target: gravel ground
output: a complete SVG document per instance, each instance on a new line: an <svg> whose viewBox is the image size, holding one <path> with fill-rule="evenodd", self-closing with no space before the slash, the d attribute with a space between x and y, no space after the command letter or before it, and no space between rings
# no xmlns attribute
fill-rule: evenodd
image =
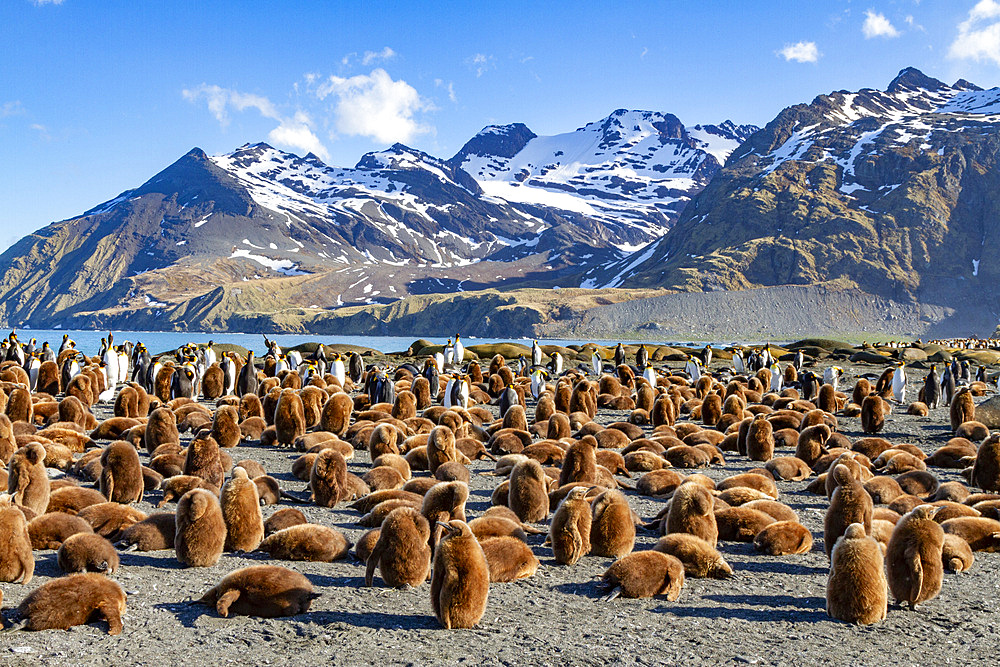
<svg viewBox="0 0 1000 667"><path fill-rule="evenodd" d="M541 565L534 577L514 583L491 584L486 616L475 630L442 630L431 611L428 583L409 591L383 588L376 573L375 587L364 587L364 565L350 559L331 563L268 561L265 554L225 555L214 568L184 568L170 551L121 554L121 567L114 577L129 594L123 633L108 637L103 621L62 631L0 633L0 664L128 664L187 665L239 663L526 664L658 664L694 660L705 664L990 663L1000 618L994 610L1000 589L1000 554L978 553L971 572L946 575L941 595L909 612L890 603L889 617L878 626L858 627L830 619L824 610L828 564L823 552L822 525L827 499L804 492L807 482L779 482L781 500L791 506L816 538L811 553L773 558L757 554L749 543L720 543L720 550L737 573L729 580L687 579L679 599L603 600L595 581L613 561L589 555L572 567L556 565L542 535L528 536ZM274 562L306 574L320 594L308 613L287 619L219 618L214 609L189 604L234 569L264 562ZM882 435L893 442L913 442L929 453L949 439L947 409L939 409L926 418L892 414ZM302 493L306 485L288 472L298 453L251 445L229 450L234 460L256 459L292 493ZM15 606L32 590L60 574L54 551L36 551L35 577L29 585L2 584L5 610ZM354 524L360 514L342 505L334 510L300 505L311 522L335 526L354 542L367 530ZM467 514L475 517L489 507L490 493L500 478L473 475ZM728 452L726 466L701 471L717 480L755 467L744 458ZM629 503L644 519L653 518L665 502L628 493ZM368 453L359 449L348 468L358 475L369 469ZM841 430L852 438L861 437L858 419L841 418ZM635 550L650 549L658 536L640 531ZM872 367L852 367L840 386L850 387L858 373L872 371ZM148 493L139 507L151 513L161 493ZM605 423L623 418L622 413L602 410L599 419ZM935 469L942 482L959 478L956 472ZM474 462L473 472L492 470L491 461ZM284 505L264 507L265 518Z"/></svg>
<svg viewBox="0 0 1000 667"><path fill-rule="evenodd" d="M624 330L655 339L698 340L793 340L804 335L835 338L869 336L873 331L884 337L925 338L978 335L986 337L992 334L996 324L986 310L975 307L944 307L926 303L900 302L854 289L836 289L823 286L783 285L732 291L726 290L670 294L624 301L585 309L575 320L559 320L538 326L538 334L547 337L617 338Z"/></svg>

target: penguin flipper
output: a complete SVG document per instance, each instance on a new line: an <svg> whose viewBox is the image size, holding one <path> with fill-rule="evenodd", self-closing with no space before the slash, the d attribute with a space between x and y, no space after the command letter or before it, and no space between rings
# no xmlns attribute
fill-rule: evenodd
<svg viewBox="0 0 1000 667"><path fill-rule="evenodd" d="M912 609L915 605L921 591L923 582L923 570L919 550L914 546L910 546L904 553L905 560L910 569L911 580L911 584L908 601Z"/></svg>

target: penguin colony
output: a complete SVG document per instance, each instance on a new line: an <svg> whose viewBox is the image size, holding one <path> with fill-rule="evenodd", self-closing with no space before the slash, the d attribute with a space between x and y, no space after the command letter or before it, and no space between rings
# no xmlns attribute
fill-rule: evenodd
<svg viewBox="0 0 1000 667"><path fill-rule="evenodd" d="M947 593L944 574L975 568L975 551L1000 551L1000 436L975 420L975 398L995 391L996 383L956 361L909 386L902 361L842 389L838 366L817 374L801 350L777 360L769 347L723 351L707 348L675 365L654 357L646 347L607 353L586 346L571 358L533 343L530 360L470 359L458 336L438 355L393 367L367 366L358 354L286 351L265 338L266 355L259 359L192 345L154 359L142 344L115 346L110 333L97 356L87 357L66 336L59 351L20 343L13 332L4 342L0 378L0 453L6 464L7 493L0 496L0 581L6 590L32 582L37 551L54 550L65 577L50 580L4 611L4 625L37 631L103 621L109 635L125 631L126 593L113 579L131 551L171 550L184 567L213 567L227 553L256 553L267 563L231 571L196 601L220 615L289 616L305 613L323 592L297 571L274 562L355 560L367 586L423 588L430 599L424 609L446 629L476 627L489 607L490 585L532 577L540 567L572 567L584 558L613 559L595 586L607 600L660 596L669 603L683 595L685 578L728 578L735 573L724 556L727 542L747 542L764 556L795 556L822 548L829 560L826 612L834 619L868 625ZM894 410L926 415L930 402L945 409L951 437L929 456L916 446L880 437ZM829 498L822 534L812 534L780 499L782 482L812 479L807 491ZM494 461L492 507L474 515L467 508L472 461ZM309 505L349 513L368 530L354 545L336 528L310 523L299 507ZM269 470L253 459L234 461L227 451L242 442L289 452L288 470ZM740 456L761 466L717 482L697 469L720 468ZM640 518L628 502L638 493L661 503L659 514ZM940 482L933 468L961 470L966 482ZM308 486L289 489L273 475L290 472ZM603 425L594 420L600 410L617 410L622 419ZM653 548L636 550L636 534L660 536ZM851 441L840 430L851 421L866 434ZM131 505L140 500L155 502L162 511L146 514ZM360 475L350 470L366 452L371 463ZM97 419L101 402L115 415ZM919 400L905 404L907 388Z"/></svg>

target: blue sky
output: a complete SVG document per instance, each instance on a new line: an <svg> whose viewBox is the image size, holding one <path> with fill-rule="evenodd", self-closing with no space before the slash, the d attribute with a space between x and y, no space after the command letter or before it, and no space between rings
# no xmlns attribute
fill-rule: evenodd
<svg viewBox="0 0 1000 667"><path fill-rule="evenodd" d="M785 107L837 89L884 88L901 67L914 66L949 83L963 77L984 87L1000 86L1000 0L757 1L593 2L271 2L59 0L2 0L0 10L0 248L50 222L70 217L143 182L196 145L214 155L260 140L299 154L314 151L330 164L351 166L365 153L399 142L448 158L485 124L523 122L540 135L568 131L623 107L672 112L689 125L729 120L763 125Z"/></svg>

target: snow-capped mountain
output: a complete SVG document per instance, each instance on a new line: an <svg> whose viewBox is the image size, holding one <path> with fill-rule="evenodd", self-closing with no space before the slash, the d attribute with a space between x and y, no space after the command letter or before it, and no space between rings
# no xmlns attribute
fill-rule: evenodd
<svg viewBox="0 0 1000 667"><path fill-rule="evenodd" d="M572 211L599 220L623 239L619 247L634 249L662 235L670 228L692 195L700 191L720 168L730 153L759 127L726 123L686 128L676 116L656 112L618 110L607 117L568 133L551 136L537 136L522 124L486 127L449 161L470 174L487 195L508 201Z"/></svg>
<svg viewBox="0 0 1000 667"><path fill-rule="evenodd" d="M1000 243L1000 96L1000 89L982 90L962 79L949 86L912 68L901 71L885 90L838 91L786 109L732 153L725 168L688 204L677 223L663 238L618 261L585 270L585 286L658 286L688 290L738 289L770 285L822 283L851 286L894 299L953 307L967 296L1000 314L1000 301L993 287L1000 276L1000 265L989 261L989 249Z"/></svg>
<svg viewBox="0 0 1000 667"><path fill-rule="evenodd" d="M354 167L330 167L313 155L299 157L263 144L245 145L228 154L209 156L196 148L143 184L72 219L50 225L23 239L0 257L0 320L54 324L80 312L150 313L175 319L175 325L197 311L203 319L276 307L329 308L394 300L406 295L500 287L575 285L580 265L589 261L607 263L666 232L691 194L704 186L726 155L750 129L727 124L686 129L674 116L644 112L619 112L567 135L540 139L522 125L488 128L472 139L457 157L446 161L400 144L363 156ZM483 164L496 158L533 175L502 193L503 179L469 174L475 160Z"/></svg>

